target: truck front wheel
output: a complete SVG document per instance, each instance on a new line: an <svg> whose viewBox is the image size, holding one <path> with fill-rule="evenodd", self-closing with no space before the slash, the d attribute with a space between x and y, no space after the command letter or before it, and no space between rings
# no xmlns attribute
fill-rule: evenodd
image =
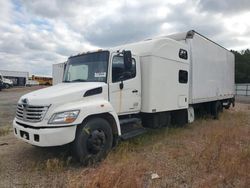
<svg viewBox="0 0 250 188"><path fill-rule="evenodd" d="M74 142L73 143L73 152L75 157L84 165L89 165L100 161L104 158L106 157L112 146L113 140L113 136L111 127L108 122L104 119L100 118L93 118L84 123L77 128L76 137Z"/></svg>

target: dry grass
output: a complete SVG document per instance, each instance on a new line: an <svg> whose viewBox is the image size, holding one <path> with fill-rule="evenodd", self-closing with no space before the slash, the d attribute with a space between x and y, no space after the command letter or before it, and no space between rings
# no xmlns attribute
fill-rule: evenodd
<svg viewBox="0 0 250 188"><path fill-rule="evenodd" d="M4 136L10 133L11 131L10 127L3 127L1 128L0 129L0 136Z"/></svg>
<svg viewBox="0 0 250 188"><path fill-rule="evenodd" d="M69 157L64 155L43 160L38 163L34 162L28 174L37 176L36 179L30 177L22 180L21 184L25 187L33 187L38 185L44 187L69 187L73 188L90 187L106 188L115 187L131 187L135 188L140 187L248 187L250 183L250 111L231 111L226 111L221 115L220 120L213 120L209 118L205 118L197 120L189 126L182 128L167 128L158 130L154 130L140 137L119 144L109 155L104 161L91 167L82 167L77 163L72 161ZM156 173L161 177L158 179L151 179L151 173Z"/></svg>
<svg viewBox="0 0 250 188"><path fill-rule="evenodd" d="M200 119L193 123L190 127L165 129L154 131L146 135L130 141L121 143L108 157L107 159L98 166L83 171L76 175L68 174L67 186L72 187L100 187L104 188L113 187L247 187L250 183L250 132L249 115L241 112L224 112L221 117L220 121L216 121L209 119ZM157 173L162 178L155 180L151 180L150 173Z"/></svg>

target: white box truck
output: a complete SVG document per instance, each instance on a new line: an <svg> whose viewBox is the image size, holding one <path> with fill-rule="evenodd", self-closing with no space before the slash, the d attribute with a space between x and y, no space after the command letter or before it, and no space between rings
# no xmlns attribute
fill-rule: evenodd
<svg viewBox="0 0 250 188"><path fill-rule="evenodd" d="M229 51L198 33L192 30L187 32L174 35L159 37L139 42L116 47L110 49L84 53L69 57L65 67L63 83L54 86L29 93L21 97L17 106L16 116L13 122L14 134L22 140L36 146L56 146L70 143L76 158L84 164L88 164L103 159L109 150L121 139L125 140L143 133L151 128L165 127L172 123L183 124L194 121L195 112L202 108L211 113L217 119L219 111L234 104L234 55Z"/></svg>

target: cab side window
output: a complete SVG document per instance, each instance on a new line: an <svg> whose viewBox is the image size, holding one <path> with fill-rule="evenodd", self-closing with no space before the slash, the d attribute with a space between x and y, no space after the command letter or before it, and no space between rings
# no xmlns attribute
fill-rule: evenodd
<svg viewBox="0 0 250 188"><path fill-rule="evenodd" d="M135 59L132 59L132 66L128 68L126 67L125 66L123 56L115 56L113 57L112 66L112 83L122 81L134 78L136 75L136 64Z"/></svg>

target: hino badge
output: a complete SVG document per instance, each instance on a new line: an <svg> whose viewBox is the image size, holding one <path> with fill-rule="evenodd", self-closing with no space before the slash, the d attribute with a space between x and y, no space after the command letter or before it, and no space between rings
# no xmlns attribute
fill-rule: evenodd
<svg viewBox="0 0 250 188"><path fill-rule="evenodd" d="M195 112L205 108L214 118L218 118L218 114L223 108L229 108L234 102L234 56L231 52L195 31L191 31L167 36L158 37L109 49L83 53L69 57L65 64L63 81L57 85L29 93L21 97L17 104L16 116L13 122L14 134L20 139L33 145L44 147L64 145L70 143L75 156L82 164L87 164L102 160L119 139L125 140L143 133L151 128L158 128L168 126L172 123L182 125L193 122L195 117Z"/></svg>

